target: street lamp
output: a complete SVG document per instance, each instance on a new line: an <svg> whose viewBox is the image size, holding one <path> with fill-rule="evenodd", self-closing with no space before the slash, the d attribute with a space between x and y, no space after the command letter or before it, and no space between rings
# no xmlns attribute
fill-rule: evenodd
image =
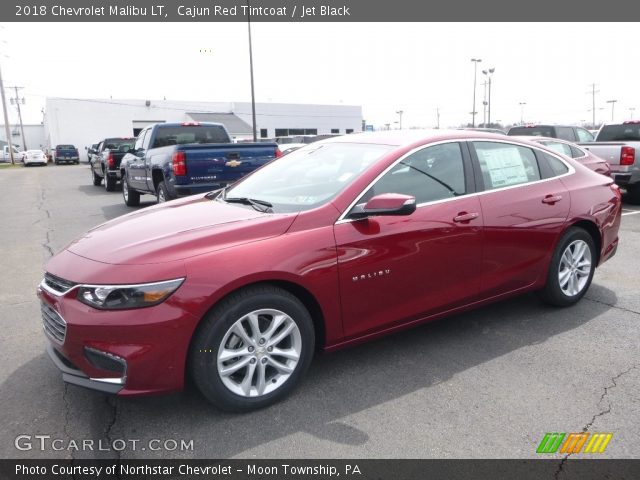
<svg viewBox="0 0 640 480"><path fill-rule="evenodd" d="M254 79L252 51L251 23L250 11L251 9L249 0L248 0L247 4L249 8L247 8L248 38L249 46L250 79L251 87L251 97L252 115L252 119L253 141L257 143L257 134L256 117L255 102Z"/></svg>
<svg viewBox="0 0 640 480"><path fill-rule="evenodd" d="M520 107L521 111L521 116L520 123L523 124L524 124L523 119L523 115L524 107L526 104L526 102L519 102Z"/></svg>
<svg viewBox="0 0 640 480"><path fill-rule="evenodd" d="M472 127L475 127L476 101L476 91L477 69L477 64L481 62L483 60L479 59L473 58L471 60L474 64L474 75L473 94L473 98L472 119Z"/></svg>
<svg viewBox="0 0 640 480"><path fill-rule="evenodd" d="M487 76L488 80L488 90L487 111L488 109L487 118L487 126L491 128L491 90L492 74L494 73L495 69L496 68L490 68L487 70L483 70L482 73Z"/></svg>
<svg viewBox="0 0 640 480"><path fill-rule="evenodd" d="M618 100L607 100L606 103L610 103L611 105L611 120L613 123L614 117L614 106L617 101Z"/></svg>
<svg viewBox="0 0 640 480"><path fill-rule="evenodd" d="M399 123L399 128L401 131L402 127L402 120L403 110L398 110L400 111L396 111L396 114L400 115L399 116L399 122L396 123Z"/></svg>
<svg viewBox="0 0 640 480"><path fill-rule="evenodd" d="M633 119L633 112L635 111L635 107L629 107L630 119Z"/></svg>

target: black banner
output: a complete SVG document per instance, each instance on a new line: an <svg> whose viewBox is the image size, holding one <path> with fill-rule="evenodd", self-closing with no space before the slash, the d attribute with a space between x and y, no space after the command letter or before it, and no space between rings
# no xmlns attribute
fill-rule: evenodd
<svg viewBox="0 0 640 480"><path fill-rule="evenodd" d="M86 480L90 479L115 480L223 479L234 480L265 479L269 478L281 480L331 480L337 478L367 480L442 480L467 479L516 480L569 479L593 480L606 478L611 480L640 478L640 460L555 459L505 460L261 460L49 460L0 460L0 478L8 480Z"/></svg>
<svg viewBox="0 0 640 480"><path fill-rule="evenodd" d="M623 0L613 0L588 4L574 0L538 0L527 3L510 0L490 0L462 2L431 2L411 0L383 1L379 0L191 0L186 2L179 0L16 0L0 2L0 17L3 21L24 22L223 22L233 21L278 22L408 22L453 21L457 22L528 21L630 21L640 9L640 4ZM529 42L536 39L522 39Z"/></svg>

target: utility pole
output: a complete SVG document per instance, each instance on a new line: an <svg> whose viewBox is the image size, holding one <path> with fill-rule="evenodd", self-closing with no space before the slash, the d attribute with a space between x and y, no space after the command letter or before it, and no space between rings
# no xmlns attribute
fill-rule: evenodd
<svg viewBox="0 0 640 480"><path fill-rule="evenodd" d="M483 127L486 127L487 115L487 104L488 106L487 97L487 90L488 82L485 80L482 85L483 85L484 89L483 106Z"/></svg>
<svg viewBox="0 0 640 480"><path fill-rule="evenodd" d="M248 8L247 12L248 34L249 48L250 76L251 86L251 94L252 118L253 142L257 142L257 134L256 117L255 102L254 79L253 67L252 48L251 25L251 18L250 14L251 6L249 1L247 1Z"/></svg>
<svg viewBox="0 0 640 480"><path fill-rule="evenodd" d="M6 87L15 90L15 99L11 99L12 103L14 100L17 108L19 120L21 131L23 152L27 150L27 146L21 114L20 103L24 103L24 96L21 100L18 90L25 88L23 87L12 86L14 87Z"/></svg>
<svg viewBox="0 0 640 480"><path fill-rule="evenodd" d="M524 124L523 117L524 107L526 104L526 102L519 102L519 105L521 109L521 115L520 124L522 125Z"/></svg>
<svg viewBox="0 0 640 480"><path fill-rule="evenodd" d="M614 119L614 106L617 101L617 100L613 99L615 100L607 100L606 103L610 103L611 105L611 120L613 123Z"/></svg>
<svg viewBox="0 0 640 480"><path fill-rule="evenodd" d="M15 161L13 152L13 148L11 140L11 135L9 122L7 108L6 100L3 82L2 77L1 68L0 71L0 93L2 100L4 119L6 135L9 152L12 164L15 165Z"/></svg>
<svg viewBox="0 0 640 480"><path fill-rule="evenodd" d="M400 110L398 111L395 112L399 115L399 129L402 130L402 120L403 110Z"/></svg>
<svg viewBox="0 0 640 480"><path fill-rule="evenodd" d="M592 96L592 123L594 129L596 124L596 119L595 98L595 94L600 92L598 91L600 90L596 90L596 84L595 83L591 84L591 91L586 93L590 93Z"/></svg>
<svg viewBox="0 0 640 480"><path fill-rule="evenodd" d="M477 64L481 62L482 60L478 58L472 58L471 60L474 64L474 75L473 94L473 98L472 119L472 127L475 127L476 103L476 94L477 72Z"/></svg>
<svg viewBox="0 0 640 480"><path fill-rule="evenodd" d="M440 129L440 116L439 107L436 108L437 124L436 129Z"/></svg>

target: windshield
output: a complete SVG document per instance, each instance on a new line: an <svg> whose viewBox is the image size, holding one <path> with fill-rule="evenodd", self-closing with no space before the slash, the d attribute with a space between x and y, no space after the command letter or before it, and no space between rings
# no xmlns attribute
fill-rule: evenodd
<svg viewBox="0 0 640 480"><path fill-rule="evenodd" d="M535 127L514 127L509 130L508 135L511 136L534 136L555 137L552 127L537 126Z"/></svg>
<svg viewBox="0 0 640 480"><path fill-rule="evenodd" d="M332 199L378 159L395 147L386 145L345 143L316 143L295 151L274 161L257 171L241 183L226 192L225 198L245 198L256 199L272 204L274 212L278 213L303 211L314 208Z"/></svg>
<svg viewBox="0 0 640 480"><path fill-rule="evenodd" d="M608 125L603 126L597 137L597 141L640 141L640 124L632 123L634 124Z"/></svg>

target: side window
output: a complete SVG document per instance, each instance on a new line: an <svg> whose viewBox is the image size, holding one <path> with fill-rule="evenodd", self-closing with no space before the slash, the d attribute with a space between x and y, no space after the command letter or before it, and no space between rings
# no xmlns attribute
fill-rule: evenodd
<svg viewBox="0 0 640 480"><path fill-rule="evenodd" d="M582 128L576 128L576 132L578 139L578 141L583 142L593 142L594 138L592 134L588 131Z"/></svg>
<svg viewBox="0 0 640 480"><path fill-rule="evenodd" d="M573 158L578 158L585 157L587 154L585 152L578 148L571 146L570 145L571 155L569 155Z"/></svg>
<svg viewBox="0 0 640 480"><path fill-rule="evenodd" d="M569 169L562 161L555 157L544 152L539 151L539 152L544 160L549 166L553 172L555 176L563 175L569 171Z"/></svg>
<svg viewBox="0 0 640 480"><path fill-rule="evenodd" d="M134 147L135 150L139 150L143 148L143 144L146 132L147 132L147 130L143 130L138 136L138 138L136 140Z"/></svg>
<svg viewBox="0 0 640 480"><path fill-rule="evenodd" d="M464 167L462 153L459 143L446 143L425 148L410 155L397 164L374 184L364 196L364 202L373 196L385 193L396 193L414 196L418 204L466 194Z"/></svg>
<svg viewBox="0 0 640 480"><path fill-rule="evenodd" d="M478 159L486 191L530 182L542 179L540 171L533 151L528 148L507 143L487 142L473 142Z"/></svg>
<svg viewBox="0 0 640 480"><path fill-rule="evenodd" d="M543 144L544 145L553 150L557 152L568 156L572 156L571 151L571 147L568 145L563 143L557 142L542 142Z"/></svg>
<svg viewBox="0 0 640 480"><path fill-rule="evenodd" d="M142 146L142 147L145 151L149 149L152 136L152 130L147 128L146 133Z"/></svg>
<svg viewBox="0 0 640 480"><path fill-rule="evenodd" d="M576 141L574 133L573 128L569 127L556 127L556 137L565 140L572 141Z"/></svg>

